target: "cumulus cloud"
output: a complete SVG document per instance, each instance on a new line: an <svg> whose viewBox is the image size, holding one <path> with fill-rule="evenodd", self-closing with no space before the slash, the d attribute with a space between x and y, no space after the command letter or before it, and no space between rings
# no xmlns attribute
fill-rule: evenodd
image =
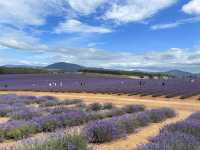
<svg viewBox="0 0 200 150"><path fill-rule="evenodd" d="M137 68L140 69L144 69L154 71L160 71L161 67L164 70L175 68L179 68L188 69L192 68L197 71L198 71L200 62L200 57L194 57L200 54L200 51L195 51L191 52L187 50L178 48L172 48L168 50L164 50L161 52L156 52L156 51L143 54L135 54L131 52L113 51L107 51L99 49L90 48L80 49L74 49L64 48L60 49L58 48L56 53L52 53L50 58L53 60L57 60L58 59L62 61L81 64L92 67L101 67L111 69L121 69L132 70Z"/></svg>
<svg viewBox="0 0 200 150"><path fill-rule="evenodd" d="M191 0L190 2L186 4L182 7L182 11L183 11L188 14L195 15L200 15L200 0Z"/></svg>
<svg viewBox="0 0 200 150"><path fill-rule="evenodd" d="M119 3L113 3L112 7L106 13L104 17L106 19L111 19L117 22L124 23L131 22L135 22L142 21L154 15L163 9L170 6L176 2L176 0L124 0L123 2Z"/></svg>
<svg viewBox="0 0 200 150"><path fill-rule="evenodd" d="M160 52L154 51L142 54L136 54L133 52L126 52L122 50L120 51L112 51L93 48L68 48L64 46L57 45L56 47L52 47L48 45L43 44L40 40L35 37L30 36L22 32L9 30L6 34L0 36L0 45L4 47L18 49L19 51L24 50L31 52L32 56L28 58L23 58L27 65L28 64L33 65L41 63L42 64L47 64L52 63L56 60L74 63L79 64L83 64L86 66L97 67L101 67L113 69L124 69L129 70L138 69L142 69L154 71L158 71L162 68L163 69L176 68L184 68L189 70L189 68L193 68L194 71L199 69L200 59L200 51L196 50L191 51L183 49L176 48L172 48L168 50L164 50ZM13 62L22 64L22 61L14 59L8 60L4 62L10 63L8 62L14 63Z"/></svg>
<svg viewBox="0 0 200 150"><path fill-rule="evenodd" d="M160 52L157 51L139 55L132 52L116 51L112 51L93 48L98 44L102 44L95 41L90 41L84 46L90 48L78 48L83 46L76 45L70 46L67 42L71 41L61 37L61 42L65 43L65 45L59 44L52 46L54 42L54 38L51 42L47 43L42 42L44 34L42 32L40 37L31 33L33 30L37 30L38 26L48 26L47 32L53 33L49 29L47 17L52 15L57 17L61 14L62 18L67 18L63 23L61 19L56 23L51 26L54 29L58 36L63 33L86 33L84 35L88 35L88 33L98 33L103 34L112 32L114 30L101 25L96 25L96 26L80 21L79 22L81 16L94 18L98 16L99 22L113 20L118 23L140 22L151 17L160 11L174 4L178 0L9 0L5 1L1 0L0 3L0 50L4 50L5 48L14 49L30 52L30 56L21 61L17 58L12 57L12 60L8 58L0 60L0 63L18 62L28 64L48 64L55 60L70 62L79 64L83 64L87 66L100 67L131 70L135 68L155 68L180 67L188 67L198 68L200 63L200 52L192 50L192 52L182 49L174 48ZM152 26L152 29L162 29L175 27L186 23L190 23L199 20L198 16L192 18L178 21L174 23L162 24ZM192 0L183 7L183 11L189 14L198 14L198 6L200 6L197 0ZM73 36L73 38L78 38L81 40L85 38L82 34L77 36ZM101 7L102 8L101 12L96 11ZM70 14L77 13L74 16ZM0 54L3 58L2 53Z"/></svg>
<svg viewBox="0 0 200 150"><path fill-rule="evenodd" d="M61 10L62 12L62 6L63 4L61 0L1 0L0 3L0 23L12 24L13 26L17 26L19 27L23 25L41 25L45 24L47 16L53 13L55 14L60 12ZM52 10L53 8L53 12Z"/></svg>
<svg viewBox="0 0 200 150"><path fill-rule="evenodd" d="M64 22L59 24L57 28L55 30L56 33L75 33L73 32L78 33L107 33L112 32L112 30L104 27L98 26L93 26L86 24L74 19L69 19L71 20L67 20Z"/></svg>
<svg viewBox="0 0 200 150"><path fill-rule="evenodd" d="M94 12L98 7L106 2L108 2L108 0L68 0L68 2L71 7L71 8L80 13L83 14L87 15Z"/></svg>
<svg viewBox="0 0 200 150"><path fill-rule="evenodd" d="M4 32L1 32L0 35L0 46L6 47L8 48L24 50L30 51L31 50L39 52L40 51L48 50L48 46L44 44L40 43L40 42L39 38L34 37L22 31L17 30L10 28L0 26L0 30Z"/></svg>

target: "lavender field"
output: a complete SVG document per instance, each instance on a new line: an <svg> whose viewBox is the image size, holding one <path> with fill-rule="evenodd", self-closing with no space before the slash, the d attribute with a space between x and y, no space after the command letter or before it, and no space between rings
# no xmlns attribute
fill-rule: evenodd
<svg viewBox="0 0 200 150"><path fill-rule="evenodd" d="M170 98L178 96L183 99L198 95L200 94L200 80L178 79L132 79L128 78L108 77L91 75L75 74L65 74L55 75L42 74L38 75L0 75L0 90L16 90L39 91L46 91L69 92L83 92L98 93L119 94L124 93L124 94L145 96L152 95L153 97L164 96Z"/></svg>
<svg viewBox="0 0 200 150"><path fill-rule="evenodd" d="M148 144L139 146L138 150L162 150L160 149L167 150L199 150L200 148L200 112L195 112L197 113L194 113L186 119L184 121L178 122L174 124L168 125L161 129L160 134L157 136L149 139L149 143Z"/></svg>
<svg viewBox="0 0 200 150"><path fill-rule="evenodd" d="M148 126L153 123L157 123L162 122L168 118L172 118L176 116L176 112L169 108L148 109L141 105L126 105L122 107L118 107L111 103L97 103L85 104L81 99L72 99L60 100L55 97L49 96L18 96L14 94L2 94L0 97L0 118L7 117L8 121L0 124L0 138L1 150L68 150L88 150L93 148L92 144L99 144L107 142L112 142L118 139L124 138L131 134L133 134L139 129L143 127ZM3 144L8 141L12 144ZM36 137L39 134L43 134L43 136Z"/></svg>

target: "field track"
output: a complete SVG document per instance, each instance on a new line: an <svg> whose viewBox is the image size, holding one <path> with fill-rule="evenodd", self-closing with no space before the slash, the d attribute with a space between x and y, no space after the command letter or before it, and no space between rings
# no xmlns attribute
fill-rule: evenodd
<svg viewBox="0 0 200 150"><path fill-rule="evenodd" d="M200 101L196 100L196 98L191 98L183 100L176 98L169 98L171 99L159 97L156 98L148 96L148 97L133 96L121 95L99 94L81 93L65 93L45 92L39 92L19 91L15 91L17 92L11 91L0 91L0 94L13 93L15 93L19 95L27 95L44 96L48 95L51 96L55 96L59 98L60 99L65 99L67 98L72 99L77 98L81 99L87 103L98 102L103 103L107 102L111 102L117 105L135 104L142 104L149 108L168 107L173 108L177 110L181 110L193 112L196 111L200 111Z"/></svg>
<svg viewBox="0 0 200 150"><path fill-rule="evenodd" d="M64 93L42 92L37 92L19 91L15 92L11 91L1 91L0 94L11 93L15 93L19 95L33 95L37 96L48 95L55 96L61 99L65 99L67 98L72 99L77 98L81 99L87 103L98 102L104 103L105 102L111 102L117 105L122 106L128 104L143 104L148 108L169 107L170 107L176 110L178 114L175 118L169 119L161 123L153 124L150 125L139 130L138 131L137 133L129 135L127 139L122 139L109 143L97 145L93 145L95 150L132 150L136 148L138 144L144 143L147 142L147 139L158 134L160 128L161 128L167 124L173 123L184 119L189 116L192 112L200 111L200 101L196 100L196 98L191 98L186 100L182 100L177 98L168 99L164 98L142 97L137 96L117 95L98 94L80 93Z"/></svg>

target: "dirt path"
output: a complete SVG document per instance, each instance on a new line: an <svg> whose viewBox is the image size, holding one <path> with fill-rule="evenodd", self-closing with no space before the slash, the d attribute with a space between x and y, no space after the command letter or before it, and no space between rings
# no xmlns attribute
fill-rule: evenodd
<svg viewBox="0 0 200 150"><path fill-rule="evenodd" d="M109 143L98 145L94 145L94 149L97 150L133 150L140 144L147 142L147 139L158 134L160 129L161 128L167 124L175 123L176 122L184 119L189 116L192 112L199 111L200 111L200 102L194 99L182 100L176 98L172 99L161 98L143 97L141 98L137 96L117 95L94 94L82 93L64 93L42 92L31 92L19 91L14 93L20 95L32 95L41 96L48 95L55 96L61 99L71 99L78 98L84 100L84 102L88 103L97 102L105 103L106 102L111 102L117 105L136 104L142 104L149 108L169 107L175 109L178 113L178 114L175 118L169 119L161 123L153 124L150 125L141 129L136 133L129 135L126 139L122 139ZM3 93L12 93L14 92L7 92L3 91L5 92L0 92L0 94Z"/></svg>
<svg viewBox="0 0 200 150"><path fill-rule="evenodd" d="M104 103L107 102L111 102L117 105L136 104L142 104L149 108L168 107L173 108L177 110L192 111L200 111L200 101L195 100L193 99L183 100L175 98L168 99L166 98L158 98L148 97L144 97L121 95L120 96L116 95L95 94L81 93L65 93L45 92L33 92L21 91L17 91L16 94L21 95L32 95L41 96L48 95L55 96L61 99L71 99L78 98L83 100L87 103L98 102ZM0 91L0 94L7 93L13 93L13 91L10 92Z"/></svg>

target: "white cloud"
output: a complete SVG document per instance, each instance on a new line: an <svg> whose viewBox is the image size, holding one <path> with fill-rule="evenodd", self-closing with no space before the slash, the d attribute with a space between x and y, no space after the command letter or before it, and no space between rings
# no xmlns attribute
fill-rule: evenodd
<svg viewBox="0 0 200 150"><path fill-rule="evenodd" d="M178 26L190 23L195 23L200 21L200 17L194 17L190 18L179 20L175 22L170 23L158 24L152 25L151 28L153 30L166 29L178 27Z"/></svg>
<svg viewBox="0 0 200 150"><path fill-rule="evenodd" d="M43 51L48 50L48 46L39 42L41 41L38 38L31 36L26 33L22 31L17 30L10 28L0 26L0 30L4 32L1 32L0 35L0 46L1 46L14 49L27 50L29 51L30 50L37 52L39 52Z"/></svg>
<svg viewBox="0 0 200 150"><path fill-rule="evenodd" d="M55 30L56 33L107 33L112 32L112 30L104 27L98 26L93 26L86 24L83 23L79 21L74 19L69 19L71 20L67 20L63 23L60 23L58 27Z"/></svg>
<svg viewBox="0 0 200 150"><path fill-rule="evenodd" d="M7 30L7 33L1 34L0 37L0 43L3 47L12 48L25 51L33 53L30 56L23 59L15 58L15 54L13 54L13 58L5 60L3 62L8 64L13 63L22 63L22 59L27 64L33 65L41 63L46 64L52 63L56 61L62 61L74 63L79 64L84 64L85 66L98 67L110 68L115 69L124 69L128 70L139 69L148 69L152 71L158 71L159 69L184 68L189 70L198 71L200 63L200 50L191 50L191 51L183 49L175 48L171 48L171 49L159 52L155 51L142 54L135 54L134 52L114 51L110 51L92 48L67 48L64 46L57 45L56 48L43 44L40 40L35 37L30 36L25 33L21 31Z"/></svg>
<svg viewBox="0 0 200 150"><path fill-rule="evenodd" d="M53 13L55 14L61 11L62 11L62 1L58 0L1 0L0 3L0 23L4 23L14 25L12 26L17 26L19 27L23 25L42 25L44 24L46 20L46 16Z"/></svg>
<svg viewBox="0 0 200 150"><path fill-rule="evenodd" d="M195 71L198 71L200 63L200 55L199 51L195 51L191 52L187 50L178 48L171 48L171 49L160 52L149 52L145 54L135 54L131 52L113 51L108 51L90 48L80 49L71 49L63 48L61 49L57 49L57 52L51 55L50 59L53 60L58 60L62 61L75 63L79 64L83 64L87 66L94 67L100 67L116 69L121 69L132 70L136 68L140 69L141 68L150 69L151 71L155 71L161 69L183 68L188 69L193 68L197 70Z"/></svg>
<svg viewBox="0 0 200 150"><path fill-rule="evenodd" d="M78 12L83 14L87 15L94 12L96 9L97 8L102 4L108 1L109 0L68 0L68 2L72 8L73 9Z"/></svg>
<svg viewBox="0 0 200 150"><path fill-rule="evenodd" d="M200 15L200 0L191 0L190 2L186 4L182 7L182 11L183 11L188 14L196 15Z"/></svg>
<svg viewBox="0 0 200 150"><path fill-rule="evenodd" d="M136 22L142 21L154 15L163 9L170 6L176 2L178 0L124 0L123 2L119 3L113 3L112 8L107 11L104 17L106 19L111 19L116 21L117 22L121 23Z"/></svg>

